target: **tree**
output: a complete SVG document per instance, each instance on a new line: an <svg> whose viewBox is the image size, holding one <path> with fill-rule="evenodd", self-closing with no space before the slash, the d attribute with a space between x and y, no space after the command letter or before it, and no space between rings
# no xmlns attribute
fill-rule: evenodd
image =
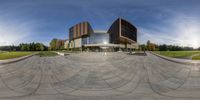
<svg viewBox="0 0 200 100"><path fill-rule="evenodd" d="M64 40L54 39L52 41L51 39L50 45L50 49L53 50L60 50L64 49Z"/></svg>
<svg viewBox="0 0 200 100"><path fill-rule="evenodd" d="M21 47L21 51L27 51L27 44L21 44L20 49Z"/></svg>
<svg viewBox="0 0 200 100"><path fill-rule="evenodd" d="M44 45L40 43L39 47L40 45L40 51L44 51L45 47Z"/></svg>
<svg viewBox="0 0 200 100"><path fill-rule="evenodd" d="M48 46L47 48L44 44L40 43L36 43L32 42L34 43L22 43L17 46L12 45L10 46L0 46L0 50L9 51L41 51L48 50Z"/></svg>
<svg viewBox="0 0 200 100"><path fill-rule="evenodd" d="M147 43L147 50L151 51L155 51L156 49L156 44L152 43L148 40Z"/></svg>
<svg viewBox="0 0 200 100"><path fill-rule="evenodd" d="M143 51L147 50L147 46L145 44L141 44L143 45L140 45L140 47L142 50Z"/></svg>
<svg viewBox="0 0 200 100"><path fill-rule="evenodd" d="M19 45L20 50L23 51L42 51L47 50L47 48L44 44L40 43L32 43L26 44L28 43L25 44L23 43Z"/></svg>
<svg viewBox="0 0 200 100"><path fill-rule="evenodd" d="M50 46L51 51L52 50L56 50L57 48L56 49L57 39L53 39L52 41L51 39Z"/></svg>

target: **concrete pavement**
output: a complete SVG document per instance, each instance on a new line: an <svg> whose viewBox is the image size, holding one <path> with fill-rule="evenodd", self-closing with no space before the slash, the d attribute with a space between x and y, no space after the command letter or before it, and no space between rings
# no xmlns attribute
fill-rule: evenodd
<svg viewBox="0 0 200 100"><path fill-rule="evenodd" d="M17 62L9 64L0 65L0 100L61 100L200 100L200 70L198 65L187 65L168 61L147 52L147 56L128 55L123 53L107 53L106 55L103 53L80 53L78 54L74 54L63 57L64 56L48 57L44 57L34 56L24 60Z"/></svg>

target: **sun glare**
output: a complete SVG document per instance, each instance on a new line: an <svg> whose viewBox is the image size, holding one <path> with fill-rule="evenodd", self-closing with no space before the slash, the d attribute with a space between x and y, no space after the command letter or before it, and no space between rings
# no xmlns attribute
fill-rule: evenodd
<svg viewBox="0 0 200 100"><path fill-rule="evenodd" d="M200 37L199 30L196 26L191 26L193 27L188 28L188 32L187 33L189 36L189 41L192 47L197 48L200 46L200 43L198 38Z"/></svg>
<svg viewBox="0 0 200 100"><path fill-rule="evenodd" d="M177 39L180 38L180 39L182 43L180 43L184 46L187 46L191 47L196 48L200 47L200 39L199 41L200 35L200 31L197 24L193 23L192 24L185 26L181 27L180 30L181 30L179 34L179 38L178 36Z"/></svg>

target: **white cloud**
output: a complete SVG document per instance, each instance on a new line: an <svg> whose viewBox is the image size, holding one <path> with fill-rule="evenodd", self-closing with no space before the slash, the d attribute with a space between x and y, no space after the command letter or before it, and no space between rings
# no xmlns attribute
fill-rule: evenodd
<svg viewBox="0 0 200 100"><path fill-rule="evenodd" d="M139 42L144 43L148 42L146 41L149 40L154 43L159 44L168 44L179 45L175 42L178 41L167 33L163 32L162 33L154 30L142 28L138 28L141 30L137 33L139 34L138 39L139 37Z"/></svg>
<svg viewBox="0 0 200 100"><path fill-rule="evenodd" d="M174 18L168 19L167 18L168 24L169 25L157 26L155 27L159 27L155 30L143 28L138 28L140 29L139 36L139 41L142 43L146 43L147 40L149 40L155 43L160 44L169 44L183 46L188 46L196 48L200 47L200 28L199 30L200 25L200 21L196 18L185 15L179 14L180 15L176 15ZM165 29L168 28L168 30ZM163 28L164 26L164 30ZM159 29L160 27L160 31Z"/></svg>
<svg viewBox="0 0 200 100"><path fill-rule="evenodd" d="M17 23L9 21L3 21L1 18L0 21L1 22L0 25L0 46L4 45L8 45L17 44L16 40L17 41L19 41L19 40L24 38L28 36L30 32L29 33L29 28L27 24L23 23Z"/></svg>
<svg viewBox="0 0 200 100"><path fill-rule="evenodd" d="M200 47L200 28L199 30L200 25L200 21L196 18L185 15L180 15L174 20L172 21L174 21L173 25L175 29L175 32L176 34L174 38L177 38L175 39L179 40L180 44L183 46L190 46L196 48Z"/></svg>

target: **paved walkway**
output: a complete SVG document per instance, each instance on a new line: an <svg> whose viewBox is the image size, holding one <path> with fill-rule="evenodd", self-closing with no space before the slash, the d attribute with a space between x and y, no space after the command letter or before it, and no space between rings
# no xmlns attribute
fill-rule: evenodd
<svg viewBox="0 0 200 100"><path fill-rule="evenodd" d="M10 64L0 65L0 100L46 100L200 100L200 66L188 65L181 64L168 61L158 57L149 53L145 56L128 55L123 53L107 53L106 55L103 53L81 53L77 54L74 54L63 57L64 56L48 57L44 57L34 56L24 60Z"/></svg>

